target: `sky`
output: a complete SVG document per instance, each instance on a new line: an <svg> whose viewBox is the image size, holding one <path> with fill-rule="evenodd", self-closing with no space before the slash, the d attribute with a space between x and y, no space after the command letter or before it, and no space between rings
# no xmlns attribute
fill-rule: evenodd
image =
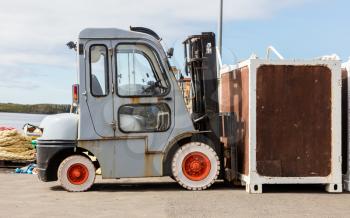
<svg viewBox="0 0 350 218"><path fill-rule="evenodd" d="M164 47L175 47L175 55L171 63L183 70L183 53L182 42L187 36L210 31L216 32L219 4L219 0L179 0L175 1L161 0L149 0L145 1L135 0L62 0L58 1L36 0L17 0L1 1L0 12L0 102L21 103L25 104L48 103L67 104L71 103L71 86L77 81L76 58L75 52L67 48L65 44L69 41L76 41L79 33L83 29L89 27L111 27L127 29L131 26L144 26L153 29L162 37ZM273 45L286 59L312 59L323 55L338 54L344 62L350 58L350 1L338 0L224 0L223 64L232 64L249 58L252 53L257 54L260 58L264 58L268 46Z"/></svg>

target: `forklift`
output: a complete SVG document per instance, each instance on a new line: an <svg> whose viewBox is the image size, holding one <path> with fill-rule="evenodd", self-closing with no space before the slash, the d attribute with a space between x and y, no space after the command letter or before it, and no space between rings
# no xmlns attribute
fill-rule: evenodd
<svg viewBox="0 0 350 218"><path fill-rule="evenodd" d="M42 122L43 135L38 140L37 150L38 176L43 182L59 181L63 188L71 192L80 192L89 190L94 183L97 169L101 170L102 179L158 177L169 176L187 190L203 190L209 188L215 181L224 177L224 152L220 138L222 130L221 126L218 101L217 53L214 32L191 36L184 41L186 64L186 72L192 78L192 113L187 110L182 93L169 63L174 49L165 52L161 44L161 38L152 30L142 27L131 27L129 31L111 28L105 29L88 28L80 32L78 42L67 44L77 51L79 79L72 89L74 113L47 116Z"/></svg>

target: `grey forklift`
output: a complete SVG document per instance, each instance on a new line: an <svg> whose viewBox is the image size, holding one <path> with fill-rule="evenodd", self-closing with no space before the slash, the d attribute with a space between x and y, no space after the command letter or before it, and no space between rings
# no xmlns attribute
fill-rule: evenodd
<svg viewBox="0 0 350 218"><path fill-rule="evenodd" d="M161 44L161 38L152 30L140 27L131 27L129 31L117 29L86 29L81 32L77 43L69 43L77 51L79 79L77 84L73 85L73 104L75 108L73 113L47 116L41 124L43 135L38 139L37 158L40 179L45 182L58 180L67 191L80 192L90 189L94 183L97 169L101 169L102 179L157 177L168 176L174 179L183 187L189 190L203 190L208 188L218 179L223 178L224 168L223 146L220 142L221 128L218 100L217 58L214 32L191 36L184 42L186 62L186 71L192 80L192 112L187 111L183 96L168 60L172 55L172 50L166 53Z"/></svg>

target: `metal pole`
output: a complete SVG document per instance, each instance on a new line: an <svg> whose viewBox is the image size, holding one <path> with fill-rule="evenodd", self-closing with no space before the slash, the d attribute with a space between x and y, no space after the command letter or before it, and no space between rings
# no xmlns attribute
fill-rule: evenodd
<svg viewBox="0 0 350 218"><path fill-rule="evenodd" d="M220 0L220 10L218 26L218 39L217 48L218 52L217 59L217 71L218 95L218 101L220 101L219 98L220 100L222 96L221 89L221 84L220 80L221 76L222 60L222 38L223 20L223 0ZM218 104L220 103L218 102L217 102Z"/></svg>
<svg viewBox="0 0 350 218"><path fill-rule="evenodd" d="M220 10L218 26L218 48L221 58L222 56L222 40L223 24L223 0L220 0Z"/></svg>

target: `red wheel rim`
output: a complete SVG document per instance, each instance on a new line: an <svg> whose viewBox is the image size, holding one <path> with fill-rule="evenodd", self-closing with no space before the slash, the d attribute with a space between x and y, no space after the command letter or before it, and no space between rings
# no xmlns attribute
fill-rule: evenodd
<svg viewBox="0 0 350 218"><path fill-rule="evenodd" d="M86 166L82 164L78 163L69 167L68 171L67 172L67 177L70 183L74 184L75 185L80 185L84 183L85 183L89 176L89 172Z"/></svg>
<svg viewBox="0 0 350 218"><path fill-rule="evenodd" d="M199 181L204 179L208 176L211 169L211 164L209 158L204 154L200 152L192 152L185 157L182 164L182 169L185 176L189 179L193 181Z"/></svg>

